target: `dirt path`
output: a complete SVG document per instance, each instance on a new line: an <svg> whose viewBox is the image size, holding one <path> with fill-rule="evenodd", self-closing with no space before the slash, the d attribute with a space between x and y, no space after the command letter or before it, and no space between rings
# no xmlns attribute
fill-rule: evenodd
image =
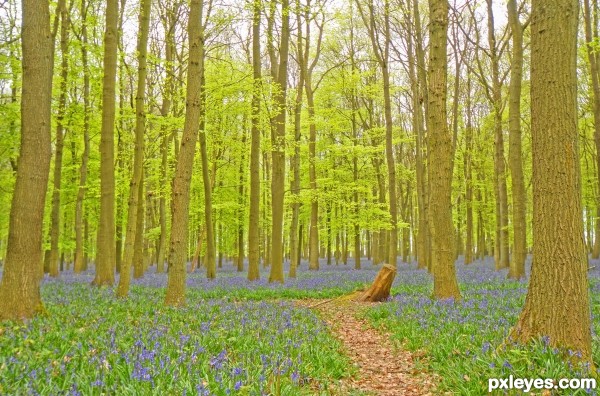
<svg viewBox="0 0 600 396"><path fill-rule="evenodd" d="M353 302L335 300L324 303L318 301L302 301L302 305L311 307L321 313L321 317L328 323L334 335L342 341L348 355L359 370L357 378L347 378L342 380L340 394L350 394L351 390L359 390L369 395L392 396L423 396L432 395L433 383L433 378L415 370L413 356L410 352L395 348L388 335L384 334L370 326L367 321L356 317L360 310L366 308L365 304Z"/></svg>

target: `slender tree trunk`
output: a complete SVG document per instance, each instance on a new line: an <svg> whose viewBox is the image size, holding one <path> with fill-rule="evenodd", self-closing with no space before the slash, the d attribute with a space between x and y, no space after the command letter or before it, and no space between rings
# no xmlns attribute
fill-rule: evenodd
<svg viewBox="0 0 600 396"><path fill-rule="evenodd" d="M309 121L309 141L308 145L309 151L309 180L311 192L311 208L310 217L309 240L309 270L319 270L319 249L318 214L319 208L318 193L316 179L316 127L314 103L314 93L312 87L311 75L307 74L305 83L307 98Z"/></svg>
<svg viewBox="0 0 600 396"><path fill-rule="evenodd" d="M58 257L59 253L59 240L61 196L62 170L65 128L64 128L67 99L67 87L69 71L69 36L70 24L66 2L64 1L59 2L61 27L60 44L61 49L60 88L56 131L54 168L50 234L50 252L48 256L49 261L47 266L51 277L59 277Z"/></svg>
<svg viewBox="0 0 600 396"><path fill-rule="evenodd" d="M453 228L452 219L451 187L452 163L450 147L452 139L447 123L446 114L447 82L447 48L448 4L446 0L429 0L430 17L429 88L429 102L428 127L430 148L429 169L430 191L430 205L432 224L432 266L434 281L434 297L438 299L452 298L456 300L461 299L454 267Z"/></svg>
<svg viewBox="0 0 600 396"><path fill-rule="evenodd" d="M488 38L490 50L492 81L492 103L494 111L494 136L495 140L494 145L495 149L494 160L496 187L496 255L496 269L509 268L509 244L508 215L508 197L506 179L506 168L504 154L504 141L502 125L502 112L503 108L502 99L502 85L500 77L499 62L500 62L496 43L494 28L494 21L492 7L492 0L486 0L488 11Z"/></svg>
<svg viewBox="0 0 600 396"><path fill-rule="evenodd" d="M286 115L286 101L290 31L289 20L289 0L282 0L282 22L277 80L278 87L274 96L274 102L278 108L274 120L274 127L272 141L272 173L271 188L272 224L271 235L272 239L271 254L271 268L269 281L283 283L284 279L283 268L283 225L284 203L285 163L285 137Z"/></svg>
<svg viewBox="0 0 600 396"><path fill-rule="evenodd" d="M204 57L203 34L201 25L203 5L202 0L191 0L188 27L189 53L186 101L186 113L183 133L173 181L172 220L168 260L168 280L165 301L165 305L176 306L185 305L186 253L188 234L190 187L195 150L202 107L202 61Z"/></svg>
<svg viewBox="0 0 600 396"><path fill-rule="evenodd" d="M248 240L248 280L253 281L259 279L260 241L260 142L261 135L260 129L260 107L261 85L261 65L260 32L261 4L261 0L254 0L253 5L253 26L252 41L253 82L252 103L251 129L250 170L250 192L249 215Z"/></svg>
<svg viewBox="0 0 600 396"><path fill-rule="evenodd" d="M214 279L216 276L216 262L215 243L214 226L212 216L212 184L210 178L210 172L208 160L207 149L205 126L205 102L206 100L204 88L204 60L201 58L202 79L201 77L202 92L201 96L200 131L199 137L201 154L202 168L202 173L204 192L205 205L204 210L205 218L206 242L205 263L207 272L206 273L208 279Z"/></svg>
<svg viewBox="0 0 600 396"><path fill-rule="evenodd" d="M74 272L78 273L82 271L84 267L84 251L83 224L84 206L83 206L86 189L87 169L89 159L90 143L89 133L90 125L90 81L88 59L87 7L88 7L86 0L81 0L81 16L82 20L81 33L81 38L82 42L81 49L81 54L83 78L83 137L84 149L81 158L81 165L79 171L79 185L76 199L75 222L75 249Z"/></svg>
<svg viewBox="0 0 600 396"><path fill-rule="evenodd" d="M42 257L42 242L44 210L50 167L51 153L51 100L53 64L49 3L36 0L22 0L23 25L28 29L23 29L21 37L23 63L21 109L21 142L15 184L10 213L8 240L4 270L0 286L0 320L24 320L44 311L40 295L39 284L43 266Z"/></svg>
<svg viewBox="0 0 600 396"><path fill-rule="evenodd" d="M523 65L523 29L518 16L516 0L508 0L508 13L512 36L512 54L511 75L509 91L509 166L511 171L513 203L513 228L514 240L513 253L510 263L508 278L519 279L525 276L525 261L527 253L526 238L526 195L523 171L522 148L521 144L522 138L520 120L521 116L520 107L522 73Z"/></svg>
<svg viewBox="0 0 600 396"><path fill-rule="evenodd" d="M244 222L241 216L238 220L237 229L237 271L241 273L244 269L244 258L245 254L244 243ZM239 173L239 180L238 195L240 212L243 213L245 205L245 180L244 173L245 165L244 157L243 153L240 158ZM242 133L242 147L246 147L247 133L244 129ZM248 125L245 119L244 126Z"/></svg>
<svg viewBox="0 0 600 396"><path fill-rule="evenodd" d="M134 241L133 244L133 259L132 263L134 270L133 276L137 279L143 277L145 271L144 266L143 242L144 238L144 215L145 211L144 198L144 175L142 172L142 178L137 188L137 201L136 209L137 211L135 228L136 228ZM134 190L131 194L135 194Z"/></svg>
<svg viewBox="0 0 600 396"><path fill-rule="evenodd" d="M134 252L143 233L142 221L140 214L144 214L138 209L143 207L141 198L143 198L143 173L144 139L146 123L145 97L147 69L147 49L150 20L151 0L141 0L140 4L138 40L137 44L138 64L138 74L137 89L135 101L136 112L135 135L135 146L133 170L130 186L128 205L128 212L124 251L117 294L118 297L126 297L129 291L131 272L131 267L134 261ZM141 277L138 264L135 265L135 278Z"/></svg>
<svg viewBox="0 0 600 396"><path fill-rule="evenodd" d="M473 261L473 252L474 248L473 239L473 186L472 167L473 145L472 105L471 104L471 80L468 76L467 81L466 110L467 116L465 131L465 145L464 164L465 186L466 228L465 252L464 263L470 265Z"/></svg>
<svg viewBox="0 0 600 396"><path fill-rule="evenodd" d="M101 195L100 204L99 226L97 234L96 265L96 274L92 283L97 286L112 285L114 281L116 251L115 244L115 215L114 211L115 203L114 144L115 98L115 87L117 64L117 32L119 8L118 0L108 0L105 12L106 18L106 26L104 38L104 50L102 112L102 119L100 149L100 191Z"/></svg>
<svg viewBox="0 0 600 396"><path fill-rule="evenodd" d="M550 346L564 348L563 352L571 359L591 362L591 331L588 280L588 266L583 237L581 187L578 140L577 87L577 50L578 0L533 0L531 20L531 116L533 171L533 263L530 283L524 307L517 324L510 336L511 340L526 342L542 336L548 337ZM567 355L567 350L579 353L572 356Z"/></svg>
<svg viewBox="0 0 600 396"><path fill-rule="evenodd" d="M174 33L176 22L175 14L176 10L169 0L166 7L165 24L166 37L165 40L165 88L163 91L163 99L161 107L161 116L167 118L171 112L172 104L172 92L174 88L174 63L175 52ZM157 267L157 273L163 273L166 253L167 233L166 191L161 190L159 201L160 234L159 241ZM161 184L163 188L168 184L167 175L168 167L169 137L170 133L166 123L162 130L161 145Z"/></svg>

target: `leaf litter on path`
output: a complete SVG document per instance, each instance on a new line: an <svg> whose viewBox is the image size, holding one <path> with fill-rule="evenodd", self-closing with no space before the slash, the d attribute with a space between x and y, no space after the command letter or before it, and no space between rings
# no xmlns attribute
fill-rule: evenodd
<svg viewBox="0 0 600 396"><path fill-rule="evenodd" d="M356 378L349 377L341 380L337 391L331 391L331 395L348 395L358 391L366 395L391 396L428 396L434 394L435 387L434 383L435 377L418 369L415 364L415 354L396 347L392 342L389 335L374 328L365 320L360 318L360 312L373 303L360 303L344 297L336 299L328 300L304 300L298 301L298 305L307 306L317 311L330 328L335 337L343 343L346 352L358 370Z"/></svg>

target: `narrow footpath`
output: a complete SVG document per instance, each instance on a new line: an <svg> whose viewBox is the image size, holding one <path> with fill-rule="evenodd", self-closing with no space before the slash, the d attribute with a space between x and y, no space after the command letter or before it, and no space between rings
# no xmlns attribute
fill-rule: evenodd
<svg viewBox="0 0 600 396"><path fill-rule="evenodd" d="M370 326L366 320L356 317L364 309L370 304L337 299L332 301L305 300L300 303L317 311L328 324L334 336L342 342L347 354L358 369L358 375L354 378L346 378L341 381L340 394L353 394L357 391L364 395L395 396L428 396L433 395L434 379L430 374L419 372L415 368L413 353L393 347L388 334L384 334Z"/></svg>

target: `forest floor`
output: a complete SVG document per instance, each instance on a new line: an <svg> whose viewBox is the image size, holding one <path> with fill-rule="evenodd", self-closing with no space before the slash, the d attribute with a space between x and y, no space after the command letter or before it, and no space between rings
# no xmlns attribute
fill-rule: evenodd
<svg viewBox="0 0 600 396"><path fill-rule="evenodd" d="M363 311L375 304L371 303L361 303L343 298L338 298L330 300L301 300L296 304L314 309L328 325L334 336L341 341L347 354L358 371L358 376L343 378L339 386L339 394L347 394L358 391L368 395L393 396L427 396L433 394L434 386L434 378L431 374L419 369L415 363L415 353L407 351L392 343L390 335L383 331L374 328L363 317Z"/></svg>

